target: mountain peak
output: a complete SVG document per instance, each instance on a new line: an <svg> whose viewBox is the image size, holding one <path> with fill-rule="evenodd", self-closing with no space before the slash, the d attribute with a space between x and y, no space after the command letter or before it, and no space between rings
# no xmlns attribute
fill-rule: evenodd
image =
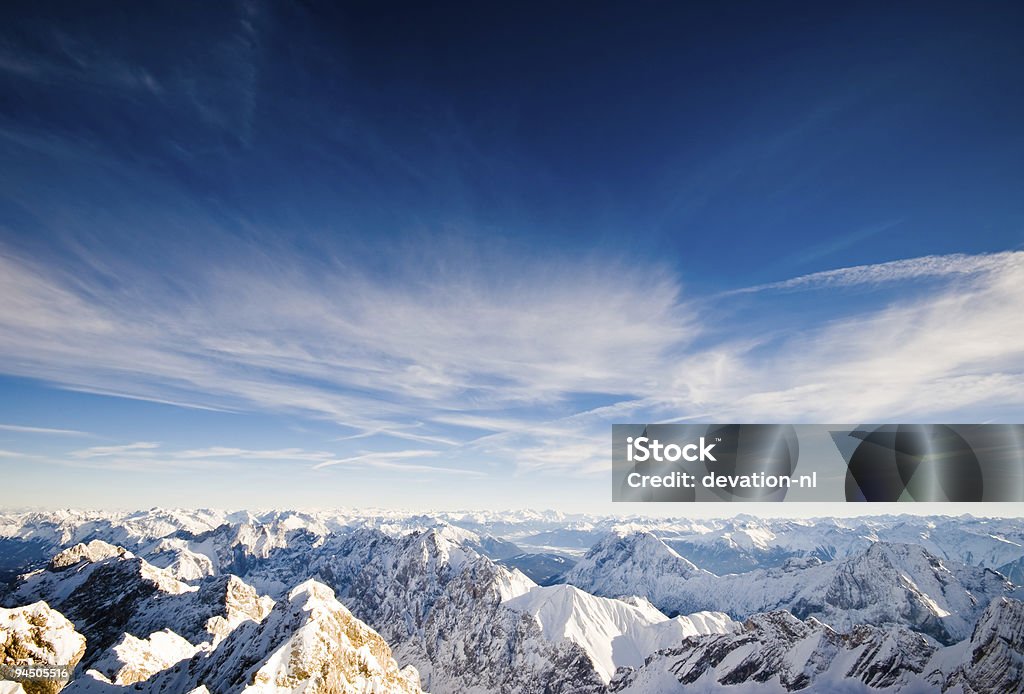
<svg viewBox="0 0 1024 694"><path fill-rule="evenodd" d="M288 594L288 600L293 603L301 601L305 603L309 603L314 600L323 602L335 600L335 593L330 587L314 579L309 579L294 587Z"/></svg>
<svg viewBox="0 0 1024 694"><path fill-rule="evenodd" d="M399 668L387 643L372 629L356 618L335 598L333 589L315 580L308 580L290 590L287 601L280 601L262 622L249 622L236 629L211 652L198 654L187 664L173 669L147 683L148 689L154 691L189 691L200 686L222 694L296 692L319 694L344 691L377 691L398 694L421 694L418 672L412 667Z"/></svg>
<svg viewBox="0 0 1024 694"><path fill-rule="evenodd" d="M52 608L45 602L40 601L28 605L11 609L0 608L0 666L8 667L29 665L40 666L46 665L64 667L73 670L85 653L86 638L76 631L74 625L60 613Z"/></svg>
<svg viewBox="0 0 1024 694"><path fill-rule="evenodd" d="M49 563L49 568L53 571L59 571L76 565L82 562L92 563L115 557L132 558L134 555L125 549L98 539L95 539L87 543L79 543L56 554Z"/></svg>
<svg viewBox="0 0 1024 694"><path fill-rule="evenodd" d="M969 656L954 671L948 679L948 688L961 684L964 691L983 692L1000 692L1021 691L1024 686L1024 603L1011 598L1003 597L992 600L979 620L968 643Z"/></svg>
<svg viewBox="0 0 1024 694"><path fill-rule="evenodd" d="M564 577L564 581L599 596L620 597L635 595L646 597L656 605L664 604L662 599L676 591L679 582L700 575L711 576L680 555L649 531L619 531L609 533L590 549L586 554Z"/></svg>

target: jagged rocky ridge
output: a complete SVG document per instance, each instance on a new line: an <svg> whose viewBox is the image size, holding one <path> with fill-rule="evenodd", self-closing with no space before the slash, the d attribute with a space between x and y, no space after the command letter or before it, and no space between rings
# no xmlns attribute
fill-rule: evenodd
<svg viewBox="0 0 1024 694"><path fill-rule="evenodd" d="M43 600L66 616L87 639L88 647L81 665L89 667L127 634L146 640L155 632L168 629L195 646L207 642L215 644L243 621L263 619L274 603L270 598L258 596L254 589L235 576L212 577L196 585L188 585L121 548L97 540L62 551L55 556L47 567L24 576L19 586L4 599L5 604L14 605Z"/></svg>
<svg viewBox="0 0 1024 694"><path fill-rule="evenodd" d="M89 664L99 674L91 682L140 680L147 684L177 667L168 663L201 659L237 630L238 621L210 631L211 615L191 621L186 629L160 625L169 612L176 621L175 600L190 601L205 586L242 584L256 597L264 592L286 602L292 588L311 576L335 589L339 601L391 643L398 663L420 667L425 688L435 691L603 691L614 668L623 665L639 670L652 653L679 648L682 639L707 637L644 626L645 613L656 624L673 621L643 599L601 599L577 588L593 579L592 591L613 595L646 594L665 611L686 613L701 607L726 610L743 623L780 606L803 622L849 636L860 621L886 632L900 627L914 638L924 638L935 650L921 677L944 684L956 669L992 682L996 668L968 669L970 637L990 598L1016 594L1001 576L933 552L940 544L928 523L880 521L884 537L921 540L916 544L879 542L878 533L849 537L866 529L827 522L817 527L741 521L701 529L692 523L685 532L705 532L750 553L785 552L783 565L718 577L671 549L682 547L683 523L612 528L612 536L599 531L600 523L569 521L565 531L547 530L544 537L598 535L599 545L561 580L578 585L540 589L522 574L496 564L487 554L512 550L505 544L485 540L490 531L516 529L515 544L540 551L524 530L550 526L556 519L490 515L430 517L274 513L270 515L161 512L87 521L65 517L59 524L61 537L121 536L131 551L91 544L69 553L3 596L3 604L31 598L28 584L54 599L70 597L97 570L89 565L138 564L126 574L168 585L141 599L69 600L92 611L105 606L150 616L129 622ZM995 567L1012 561L1020 538L1012 523L963 521L973 532L950 533L972 541L973 561ZM0 516L0 535L13 527L30 542L39 543L46 523ZM707 584L718 586L714 602L665 604L680 582L688 598L708 598ZM981 664L1005 640L1000 636L983 642ZM847 544L822 545L822 541L839 537ZM679 643L659 642L663 630ZM1010 618L1012 610L994 619L996 625Z"/></svg>
<svg viewBox="0 0 1024 694"><path fill-rule="evenodd" d="M755 683L767 691L848 691L850 681L868 688L904 692L951 691L976 693L1019 692L1024 686L1024 603L1003 597L993 601L983 613L969 641L943 648L926 636L898 626L880 627L861 625L847 632L838 632L814 619L800 620L784 610L749 617L739 633L690 637L680 646L654 652L641 667L620 669L609 686L611 692L633 693L675 691L681 685L728 692L730 687Z"/></svg>
<svg viewBox="0 0 1024 694"><path fill-rule="evenodd" d="M219 694L280 694L287 692L306 694L362 694L366 692L391 692L397 694L420 694L418 673L411 667L400 668L393 658L387 643L374 631L356 618L337 600L329 587L315 581L308 581L293 589L261 622L251 621L242 624L210 651L205 650L145 680L142 686L146 692L174 694L181 692L202 691ZM109 693L124 691L123 687L114 686L102 674L93 671L67 688L68 694Z"/></svg>
<svg viewBox="0 0 1024 694"><path fill-rule="evenodd" d="M1024 691L1024 602L1003 598L992 602L975 627L969 641L946 649L929 663L929 680L934 684L941 685L943 691L958 690L969 693L1000 692L1015 692Z"/></svg>
<svg viewBox="0 0 1024 694"><path fill-rule="evenodd" d="M741 619L752 614L784 608L799 617L814 616L837 629L847 629L859 624L901 624L931 636L948 645L966 638L979 615L992 598L1010 594L1014 588L1003 576L992 570L939 559L920 546L876 541L858 554L844 560L825 563L815 558L792 560L783 567L719 576L700 570L648 532L614 533L596 545L563 580L600 596L643 595L668 614L710 610L722 611Z"/></svg>
<svg viewBox="0 0 1024 694"><path fill-rule="evenodd" d="M292 545L298 532L320 539L368 528L397 536L447 523L478 537L477 551L495 560L508 556L512 545L527 553L554 552L563 556L580 556L613 529L649 531L696 565L719 575L783 566L789 559L812 557L826 561L851 557L879 540L918 545L940 559L1007 572L1024 556L1024 525L1017 519L958 517L876 516L861 518L774 519L740 515L719 519L658 519L526 511L441 512L427 515L392 511L344 511L305 512L281 510L258 513L199 510L154 509L137 512L56 511L0 514L0 584L11 575L43 566L56 551L97 538L125 548L163 568L164 561L156 557L160 540L167 539L211 560L210 571L243 575L247 559L267 557L284 545ZM174 548L165 546L162 551L173 554Z"/></svg>
<svg viewBox="0 0 1024 694"><path fill-rule="evenodd" d="M0 609L0 667L5 669L20 666L50 666L74 670L86 651L86 640L63 615L42 601L12 609ZM47 694L58 691L63 685L63 679L47 682L35 682L28 688L39 694Z"/></svg>
<svg viewBox="0 0 1024 694"><path fill-rule="evenodd" d="M486 691L515 692L571 692L602 691L604 683L587 651L571 640L554 642L546 638L535 616L508 608L504 603L536 587L523 573L506 569L458 542L459 534L444 528L394 538L375 531L354 532L329 564L321 567L321 575L329 575L355 614L376 627L393 646L401 661L413 663L421 672L424 689L441 692L477 688Z"/></svg>

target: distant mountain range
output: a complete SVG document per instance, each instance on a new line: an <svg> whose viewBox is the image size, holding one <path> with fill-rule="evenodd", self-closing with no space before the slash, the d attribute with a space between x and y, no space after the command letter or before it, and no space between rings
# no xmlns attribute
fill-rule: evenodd
<svg viewBox="0 0 1024 694"><path fill-rule="evenodd" d="M1024 564L1024 523L1017 519L882 517L801 521L741 517L717 521L623 519L544 513L224 512L155 509L139 513L45 512L0 514L0 559L9 584L0 591L0 644L0 666L46 663L73 667L66 692L407 692L673 692L687 686L702 691L745 692L749 686L784 691L1020 691L1024 685L1024 608L1013 578Z"/></svg>

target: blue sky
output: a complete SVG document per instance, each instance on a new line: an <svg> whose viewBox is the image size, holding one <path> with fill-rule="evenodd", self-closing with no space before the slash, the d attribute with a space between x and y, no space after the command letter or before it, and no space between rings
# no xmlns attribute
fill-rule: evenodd
<svg viewBox="0 0 1024 694"><path fill-rule="evenodd" d="M1024 404L1024 45L1024 11L1016 2L967 6L795 3L518 5L506 7L244 2L215 4L47 4L0 10L0 475L0 506L230 506L532 507L624 511L608 502L610 423L645 421L1021 421Z"/></svg>

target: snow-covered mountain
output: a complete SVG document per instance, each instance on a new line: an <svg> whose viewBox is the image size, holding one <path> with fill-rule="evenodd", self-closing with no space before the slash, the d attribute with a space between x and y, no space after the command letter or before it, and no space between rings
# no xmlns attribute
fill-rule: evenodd
<svg viewBox="0 0 1024 694"><path fill-rule="evenodd" d="M1024 686L1024 603L1005 598L994 600L983 613L968 640L944 649L926 636L899 626L878 627L862 625L840 633L811 617L802 621L785 610L762 614L747 619L739 632L722 635L705 635L688 638L681 646L655 652L640 667L619 669L609 688L613 692L655 694L679 691L681 684L695 691L741 692L754 685L757 691L784 692L799 690L811 692L868 691L879 689L907 694L938 691L975 692L1020 692Z"/></svg>
<svg viewBox="0 0 1024 694"><path fill-rule="evenodd" d="M0 681L4 681L4 673L9 669L27 666L65 668L72 672L86 652L86 638L76 631L73 624L42 601L11 609L0 608ZM59 689L64 680L58 680L50 683Z"/></svg>
<svg viewBox="0 0 1024 694"><path fill-rule="evenodd" d="M901 688L911 684L922 672L937 647L926 637L901 627L859 627L848 633L839 633L813 618L803 622L784 610L749 617L740 633L689 638L681 646L656 652L640 668L621 670L609 687L612 692L651 693L676 691L683 685L698 685L697 689L728 691L728 686L755 682L766 691L793 691L811 687L817 691L835 691L844 683L853 680L875 688Z"/></svg>
<svg viewBox="0 0 1024 694"><path fill-rule="evenodd" d="M183 660L191 658L208 644L196 646L169 629L152 633L148 638L141 639L126 632L118 642L93 664L93 670L101 674L105 680L118 685L128 685L143 681Z"/></svg>
<svg viewBox="0 0 1024 694"><path fill-rule="evenodd" d="M520 570L535 582L541 585L550 585L558 582L561 577L575 565L575 560L563 554L547 552L543 553L522 553L503 559L499 563L507 568Z"/></svg>
<svg viewBox="0 0 1024 694"><path fill-rule="evenodd" d="M644 599L627 601L597 597L568 584L545 587L533 587L528 592L505 601L504 607L533 616L539 624L545 638L556 643L567 641L580 645L591 659L602 679L608 682L618 667L642 665L646 656L654 651L677 644L687 637L700 634L729 633L738 629L739 625L723 613L705 612L670 619Z"/></svg>
<svg viewBox="0 0 1024 694"><path fill-rule="evenodd" d="M1024 525L1017 519L958 517L879 516L857 518L773 519L742 515L721 519L664 519L525 511L442 512L431 514L376 510L229 512L210 510L153 509L139 512L54 511L50 512L0 513L0 585L13 571L22 572L43 565L56 551L96 538L125 548L163 568L166 560L156 560L155 553L176 551L170 546L157 547L159 539L183 540L189 551L209 557L215 571L240 573L234 560L249 557L265 558L282 546L291 546L298 533L321 539L370 528L395 536L448 524L476 535L479 552L493 559L512 557L513 545L521 552L581 556L610 531L649 531L701 568L720 575L776 567L793 558L812 557L827 561L852 557L877 540L920 545L937 557L971 565L997 569L1024 558ZM203 542L212 537L221 538L211 546Z"/></svg>
<svg viewBox="0 0 1024 694"><path fill-rule="evenodd" d="M722 611L740 619L759 612L786 609L800 617L814 616L838 630L861 624L902 624L949 644L967 637L977 617L992 598L1009 594L1014 587L995 571L937 558L921 546L880 542L871 543L863 551L844 560L826 563L816 558L792 559L783 567L719 576L698 569L648 532L612 533L599 543L565 577L565 581L593 593L607 596L642 595L670 615L703 610Z"/></svg>
<svg viewBox="0 0 1024 694"><path fill-rule="evenodd" d="M458 691L547 692L598 691L604 686L590 657L575 643L553 643L544 637L540 624L529 615L507 608L503 603L537 586L521 572L507 569L459 542L462 534L446 526L395 538L376 531L361 531L350 536L330 562L323 562L321 575L327 573L354 614L376 628L391 643L400 661L414 664L421 673L424 688L435 692Z"/></svg>
<svg viewBox="0 0 1024 694"><path fill-rule="evenodd" d="M676 596L688 580L702 577L713 578L712 574L697 567L674 551L650 532L642 531L613 531L600 540L561 580L598 595L613 597L635 595L645 597L657 606L668 609L674 614L682 613Z"/></svg>
<svg viewBox="0 0 1024 694"><path fill-rule="evenodd" d="M235 576L212 577L196 586L186 584L121 548L95 540L87 544L80 544L58 553L46 568L26 575L17 589L4 598L4 604L17 605L42 600L65 615L87 639L88 649L81 663L88 668L127 634L146 640L153 632L169 629L195 646L205 642L216 643L242 622L262 619L274 604L270 598L258 596L254 589Z"/></svg>
<svg viewBox="0 0 1024 694"><path fill-rule="evenodd" d="M1019 566L1024 559L1024 525L1017 519L875 517L860 519L780 520L743 517L721 520L614 518L546 513L236 512L159 510L135 513L61 512L0 514L0 571L24 573L14 586L0 586L0 604L16 609L44 600L56 619L63 614L88 641L71 692L175 691L217 694L223 691L350 691L331 682L379 690L485 693L587 694L609 691L677 691L682 680L706 690L740 692L755 687L867 690L884 686L904 694L941 688L979 692L1020 690L1022 637L1019 590L992 568ZM389 654L332 661L332 647L348 652L335 627L352 622L372 632ZM516 567L523 566L552 586L540 586Z"/></svg>
<svg viewBox="0 0 1024 694"><path fill-rule="evenodd" d="M416 694L420 692L418 673L412 668L399 668L386 642L374 631L354 617L335 597L330 588L314 581L308 581L293 589L261 622L251 621L240 626L210 651L203 651L144 681L144 691L168 693L192 692L203 686L207 692L221 694L362 694L368 692L388 692L396 694ZM125 687L114 686L100 673L93 671L64 690L70 694L128 691Z"/></svg>
<svg viewBox="0 0 1024 694"><path fill-rule="evenodd" d="M992 602L982 616L967 642L950 647L938 653L927 666L932 683L941 684L944 691L960 689L965 692L1024 692L1024 602L1003 598Z"/></svg>

